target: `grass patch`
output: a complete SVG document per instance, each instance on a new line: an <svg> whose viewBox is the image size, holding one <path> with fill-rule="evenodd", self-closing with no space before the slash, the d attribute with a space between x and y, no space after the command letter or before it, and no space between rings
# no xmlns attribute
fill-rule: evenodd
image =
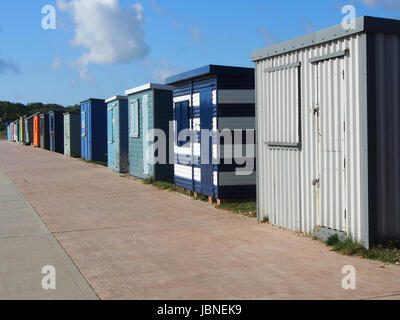
<svg viewBox="0 0 400 320"><path fill-rule="evenodd" d="M147 185L151 185L161 190L167 190L173 192L179 192L178 187L176 187L173 183L165 181L154 181L154 179L152 177L144 180L143 179L143 183Z"/></svg>
<svg viewBox="0 0 400 320"><path fill-rule="evenodd" d="M216 206L218 209L222 209L230 211L234 213L245 215L251 217L257 217L256 202L254 201L240 201L238 202L234 202L226 203ZM182 194L189 195L189 191L181 188L177 187L174 183L165 181L156 181L152 178L147 178L149 179L142 180L144 184L153 186L161 190L166 190L172 192L176 192ZM208 197L204 195L198 194L196 198L193 195L193 193L190 193L190 197L195 200L199 201L208 202Z"/></svg>
<svg viewBox="0 0 400 320"><path fill-rule="evenodd" d="M226 210L230 211L234 213L245 215L253 218L257 217L257 208L256 201L235 201L237 202L233 202L221 203L223 204L217 206L217 208Z"/></svg>
<svg viewBox="0 0 400 320"><path fill-rule="evenodd" d="M362 257L362 258L380 261L387 263L400 264L400 241L391 241L384 244L377 245L369 249L367 249L361 244L357 242L351 238L347 238L341 241L337 235L331 235L325 242L326 245L332 247L334 251L338 252L344 255L355 256Z"/></svg>

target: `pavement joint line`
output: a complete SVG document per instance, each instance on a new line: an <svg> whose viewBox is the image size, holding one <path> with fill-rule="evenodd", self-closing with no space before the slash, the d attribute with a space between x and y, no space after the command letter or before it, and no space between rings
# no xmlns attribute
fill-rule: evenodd
<svg viewBox="0 0 400 320"><path fill-rule="evenodd" d="M6 200L0 202L2 203L7 203L20 202L24 200L22 199L19 199L15 200Z"/></svg>
<svg viewBox="0 0 400 320"><path fill-rule="evenodd" d="M0 236L0 239L9 239L26 238L40 236L52 234L49 232L46 233L42 233L32 234L22 235L6 236Z"/></svg>
<svg viewBox="0 0 400 320"><path fill-rule="evenodd" d="M114 230L132 228L137 227L137 225L133 226L133 225L131 226L126 226L110 227L102 228L84 229L69 230L61 231L56 231L52 233L54 234L62 234L78 232L84 232L99 231Z"/></svg>

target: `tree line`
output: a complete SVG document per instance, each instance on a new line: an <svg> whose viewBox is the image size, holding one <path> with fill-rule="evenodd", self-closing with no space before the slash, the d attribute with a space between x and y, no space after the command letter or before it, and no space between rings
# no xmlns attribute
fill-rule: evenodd
<svg viewBox="0 0 400 320"><path fill-rule="evenodd" d="M57 104L44 104L39 102L31 103L26 105L21 103L14 103L6 101L0 101L0 119L1 117L0 126L0 131L5 130L5 126L6 122L11 122L16 120L20 117L26 115L31 115L40 112L48 112L53 110L57 111L68 112L80 112L80 106L78 105L64 107L64 106Z"/></svg>

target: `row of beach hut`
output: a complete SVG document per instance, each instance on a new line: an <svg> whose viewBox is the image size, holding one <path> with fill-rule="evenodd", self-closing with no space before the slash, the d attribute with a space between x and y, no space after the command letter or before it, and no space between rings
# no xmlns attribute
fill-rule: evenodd
<svg viewBox="0 0 400 320"><path fill-rule="evenodd" d="M111 169L145 179L173 179L177 186L217 199L253 198L257 193L258 220L268 217L274 225L323 237L332 235L349 236L369 247L376 243L400 237L400 21L369 17L356 18L354 28L344 28L342 24L252 52L255 69L211 65L167 78L165 84L148 84L128 90L122 95L103 100L91 99L81 102L81 115L66 114L63 121L47 120L46 115L36 115L18 120L8 126L8 139L51 148L57 142L64 138L64 151L68 155L78 154L87 160L106 161ZM167 164L154 164L149 157L155 157L151 131L154 127L167 133L166 143L171 146ZM238 150L244 161L221 158L220 148ZM178 138L177 134L187 128L195 138L187 141ZM252 173L237 174L244 162L253 163ZM239 132L232 140L219 138L222 131ZM39 126L50 134L49 143L39 138ZM64 125L68 134L60 135L59 140L50 137ZM202 129L209 129L214 133L207 137L201 134ZM256 131L256 139L247 137L249 131Z"/></svg>
<svg viewBox="0 0 400 320"><path fill-rule="evenodd" d="M167 79L165 84L150 83L124 91L125 95L118 95L105 99L95 99L91 98L81 102L80 114L53 111L46 113L39 113L26 117L22 117L8 126L8 130L17 130L21 135L10 135L10 140L75 157L81 157L85 160L108 163L109 168L121 173L128 173L137 178L170 181L174 181L177 186L219 201L223 199L254 199L256 195L255 152L255 116L254 69L247 68L209 65ZM238 164L234 160L235 149L246 152L246 145L251 146L252 150L248 152L252 170L246 175L237 175L235 170L243 166L243 156L239 156ZM237 140L224 143L218 136L218 131L227 130ZM226 156L220 161L218 155L220 148L232 150L231 162ZM192 139L179 141L179 133L186 129L193 132ZM155 129L164 134L159 137L159 149L155 150ZM253 131L252 141L246 141L246 131ZM201 131L208 129L210 133L207 137L202 137Z"/></svg>

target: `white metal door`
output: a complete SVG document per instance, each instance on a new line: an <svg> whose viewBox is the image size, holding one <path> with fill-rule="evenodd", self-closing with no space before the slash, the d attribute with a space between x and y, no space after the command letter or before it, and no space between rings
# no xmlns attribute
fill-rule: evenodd
<svg viewBox="0 0 400 320"><path fill-rule="evenodd" d="M340 231L347 231L346 222L346 135L346 120L347 98L346 81L345 66L347 57L338 58L322 61L316 64L318 81L318 100L314 113L316 117L318 164L319 177L315 182L317 189L317 207L319 211L317 218L320 226Z"/></svg>

